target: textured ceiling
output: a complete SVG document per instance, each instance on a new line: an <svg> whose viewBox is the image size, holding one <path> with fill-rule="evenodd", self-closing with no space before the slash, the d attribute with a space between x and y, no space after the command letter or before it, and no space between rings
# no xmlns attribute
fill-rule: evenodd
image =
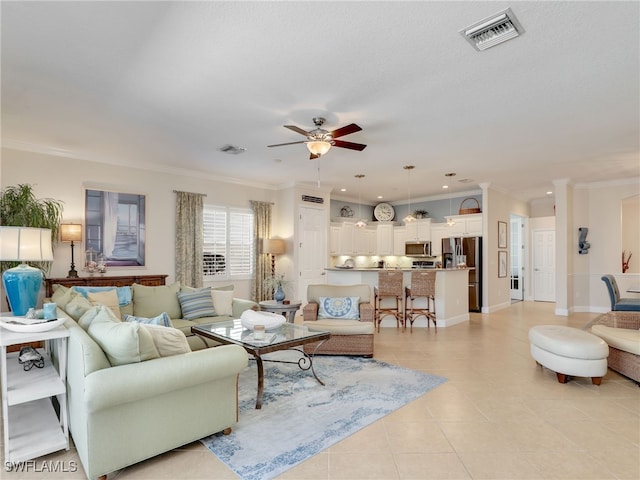
<svg viewBox="0 0 640 480"><path fill-rule="evenodd" d="M557 178L579 183L639 177L640 171L640 2L24 2L2 1L2 140L5 147L62 154L79 158L232 180L269 188L301 182L355 192L361 188L362 200L375 204L377 194L389 202L406 200L408 179L403 165L414 164L410 187L414 199L441 194L446 172L456 172L449 191L469 191L486 182L525 201L544 196ZM310 131L315 116L325 116L329 131L355 121L364 130L341 139L369 145L361 152L335 148L318 160L310 161L304 144L267 149L270 144L298 141L304 138L282 126L289 123ZM509 6L526 32L520 37L483 52L476 52L458 31ZM218 151L227 143L247 148L237 157ZM353 175L367 175L359 184Z"/></svg>

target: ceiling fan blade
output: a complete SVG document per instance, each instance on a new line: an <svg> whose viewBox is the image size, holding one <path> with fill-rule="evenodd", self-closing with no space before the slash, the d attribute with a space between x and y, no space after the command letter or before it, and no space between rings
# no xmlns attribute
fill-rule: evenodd
<svg viewBox="0 0 640 480"><path fill-rule="evenodd" d="M343 141L339 140L335 140L334 142L334 146L344 148L361 151L365 149L367 145L356 143Z"/></svg>
<svg viewBox="0 0 640 480"><path fill-rule="evenodd" d="M291 125L285 125L284 127L301 134L305 136L308 136L309 134L308 132L304 130L299 127Z"/></svg>
<svg viewBox="0 0 640 480"><path fill-rule="evenodd" d="M360 131L363 129L354 123L351 124L343 127L342 127L331 132L331 134L334 139L343 136Z"/></svg>
<svg viewBox="0 0 640 480"><path fill-rule="evenodd" d="M290 145L297 144L301 144L306 142L304 141L298 141L296 142L282 143L280 144L268 145L268 147L276 147Z"/></svg>

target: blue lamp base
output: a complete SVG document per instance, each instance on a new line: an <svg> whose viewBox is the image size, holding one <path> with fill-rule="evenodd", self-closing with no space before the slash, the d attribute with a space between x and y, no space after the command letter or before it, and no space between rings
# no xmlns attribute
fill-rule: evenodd
<svg viewBox="0 0 640 480"><path fill-rule="evenodd" d="M43 280L43 274L41 270L30 266L26 264L22 264L7 270L3 273L2 278L5 290L11 310L15 316L24 316L30 308L35 308L37 304L39 294Z"/></svg>

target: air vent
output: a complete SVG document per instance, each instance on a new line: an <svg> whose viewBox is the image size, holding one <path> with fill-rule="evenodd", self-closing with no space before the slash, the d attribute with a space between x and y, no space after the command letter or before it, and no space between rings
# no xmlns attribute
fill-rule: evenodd
<svg viewBox="0 0 640 480"><path fill-rule="evenodd" d="M246 150L245 148L228 144L220 148L219 151L230 154L236 155L245 152Z"/></svg>
<svg viewBox="0 0 640 480"><path fill-rule="evenodd" d="M305 202L317 203L322 204L324 203L324 199L321 197L317 197L305 195L302 195L302 201Z"/></svg>
<svg viewBox="0 0 640 480"><path fill-rule="evenodd" d="M482 51L519 36L523 34L524 30L511 10L507 9L466 28L460 32L476 50Z"/></svg>

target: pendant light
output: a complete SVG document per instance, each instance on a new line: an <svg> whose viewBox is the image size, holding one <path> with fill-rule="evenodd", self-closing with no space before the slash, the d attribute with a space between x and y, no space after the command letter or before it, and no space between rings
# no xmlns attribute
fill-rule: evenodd
<svg viewBox="0 0 640 480"><path fill-rule="evenodd" d="M407 165L403 167L407 172L407 178L408 200L408 212L407 216L402 219L406 223L410 223L416 220L416 219L411 212L411 199L410 182L410 178L411 170L415 168L413 165Z"/></svg>
<svg viewBox="0 0 640 480"><path fill-rule="evenodd" d="M359 228L363 228L366 227L366 222L362 219L361 212L361 187L359 184L358 191L359 189L358 196L358 215L359 219L356 223L355 226ZM356 174L355 177L359 182L360 184L365 175L363 174Z"/></svg>
<svg viewBox="0 0 640 480"><path fill-rule="evenodd" d="M450 196L450 215L446 222L449 227L451 227L456 224L452 217L451 219L452 211L452 204L451 206L452 200ZM445 177L447 177L447 184L443 185L443 189L448 189L449 187L448 183L449 181L448 179L451 178L457 174L452 172L451 173L447 173L446 172Z"/></svg>

